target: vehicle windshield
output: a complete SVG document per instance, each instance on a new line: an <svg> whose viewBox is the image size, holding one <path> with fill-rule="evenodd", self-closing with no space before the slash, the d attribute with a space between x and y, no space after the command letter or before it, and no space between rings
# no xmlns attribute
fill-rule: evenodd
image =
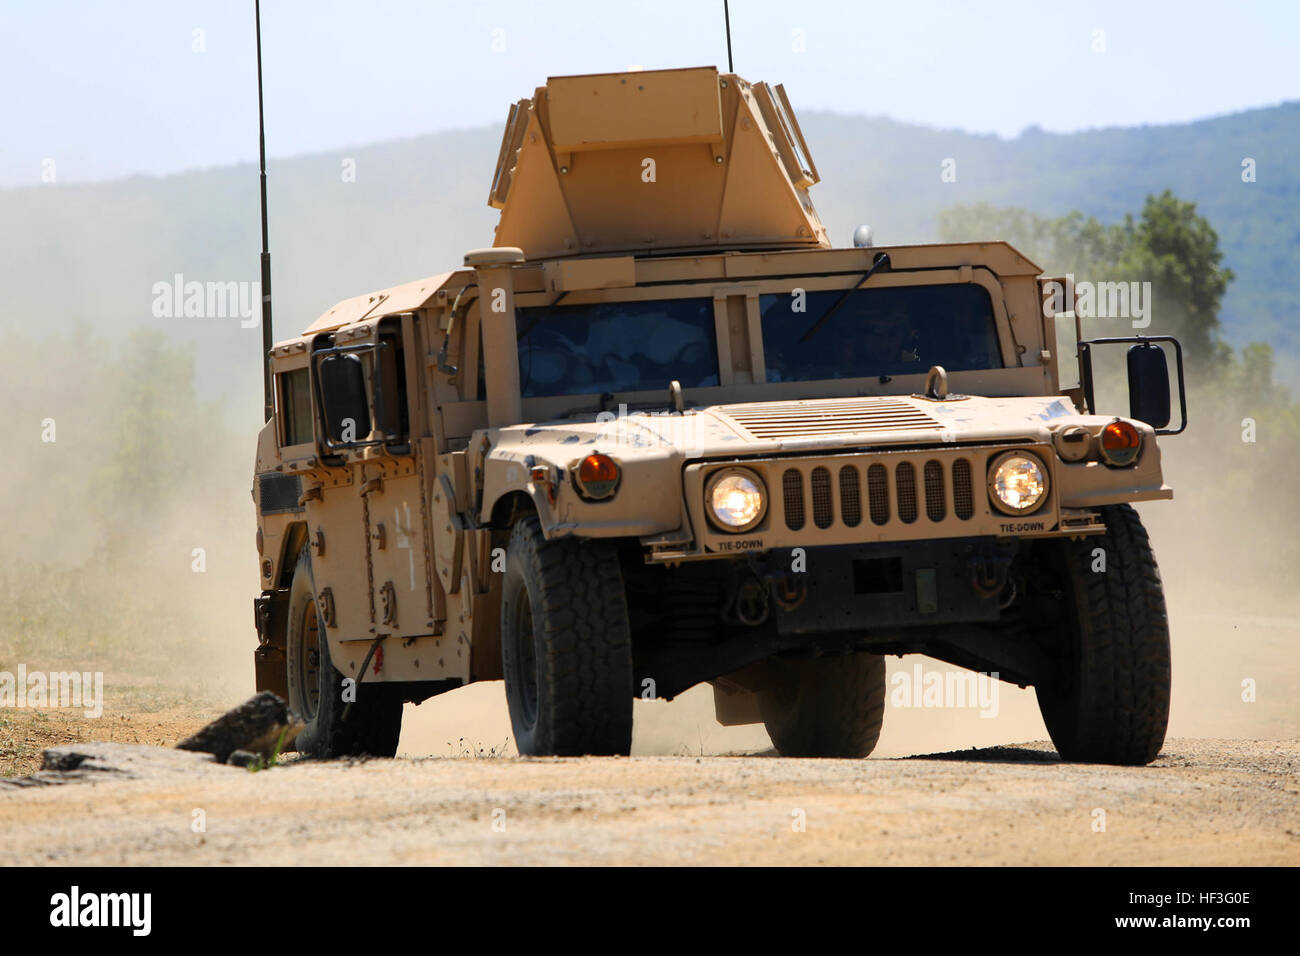
<svg viewBox="0 0 1300 956"><path fill-rule="evenodd" d="M924 373L937 364L949 371L1003 368L992 305L988 292L976 283L881 287L856 290L806 291L760 295L759 302L768 382L803 381Z"/></svg>
<svg viewBox="0 0 1300 956"><path fill-rule="evenodd" d="M715 386L719 383L713 298L691 298L527 307L517 309L518 346L521 394L526 397L666 390L674 378L685 388Z"/></svg>

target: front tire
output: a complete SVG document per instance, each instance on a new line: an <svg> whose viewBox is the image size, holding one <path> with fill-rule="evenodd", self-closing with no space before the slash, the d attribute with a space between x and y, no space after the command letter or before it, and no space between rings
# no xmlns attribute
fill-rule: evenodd
<svg viewBox="0 0 1300 956"><path fill-rule="evenodd" d="M865 758L875 748L882 729L886 695L885 658L879 655L859 652L844 656L827 656L791 661L773 661L777 676L775 687L760 691L759 706L766 728L778 753L784 757Z"/></svg>
<svg viewBox="0 0 1300 956"><path fill-rule="evenodd" d="M324 759L347 756L370 756L391 757L395 755L400 734L403 701L383 686L359 684L355 686L356 698L350 705L343 700L343 676L332 664L324 625L320 616L313 582L309 551L304 548L297 560L290 590L286 645L289 706L307 723L294 742L296 749L308 756Z"/></svg>
<svg viewBox="0 0 1300 956"><path fill-rule="evenodd" d="M1146 532L1134 508L1125 504L1099 508L1107 529L1105 535L1056 542L1048 572L1064 581L1062 617L1053 633L1061 671L1054 683L1036 687L1040 710L1052 740L1064 760L1143 766L1157 757L1166 735L1171 686L1170 649L1166 607L1158 568ZM1094 569L1104 557L1104 571Z"/></svg>
<svg viewBox="0 0 1300 956"><path fill-rule="evenodd" d="M615 549L609 543L565 538L547 541L536 517L520 520L512 530L507 553L501 608L502 657L510 716L519 752L528 755L628 755L631 746L633 683L632 648L623 580Z"/></svg>

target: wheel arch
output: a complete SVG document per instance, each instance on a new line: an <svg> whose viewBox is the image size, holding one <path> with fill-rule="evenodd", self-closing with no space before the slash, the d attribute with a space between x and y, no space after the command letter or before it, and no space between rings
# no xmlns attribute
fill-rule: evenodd
<svg viewBox="0 0 1300 956"><path fill-rule="evenodd" d="M305 520L288 525L283 536L277 563L276 588L291 588L299 552L306 546L308 539L308 527Z"/></svg>
<svg viewBox="0 0 1300 956"><path fill-rule="evenodd" d="M537 516L545 531L546 522L532 496L522 490L514 489L504 493L494 501L489 512L488 523L493 530L507 532L522 518Z"/></svg>

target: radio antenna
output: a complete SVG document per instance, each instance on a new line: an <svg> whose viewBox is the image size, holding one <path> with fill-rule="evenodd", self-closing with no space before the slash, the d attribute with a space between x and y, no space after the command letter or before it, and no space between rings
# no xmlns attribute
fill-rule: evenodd
<svg viewBox="0 0 1300 956"><path fill-rule="evenodd" d="M734 73L730 28L729 11L729 0L724 0L724 14L727 44L728 64L728 73Z"/></svg>
<svg viewBox="0 0 1300 956"><path fill-rule="evenodd" d="M261 223L262 250L260 259L262 307L262 363L264 391L264 421L270 421L273 413L272 387L270 357L272 342L271 276L268 229L266 163L263 104L262 65L260 30L260 0L255 0L258 102Z"/></svg>

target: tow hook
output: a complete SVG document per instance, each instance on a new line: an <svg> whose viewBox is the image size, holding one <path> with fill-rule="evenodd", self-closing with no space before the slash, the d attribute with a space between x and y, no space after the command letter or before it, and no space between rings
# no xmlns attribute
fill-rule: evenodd
<svg viewBox="0 0 1300 956"><path fill-rule="evenodd" d="M977 594L986 599L998 596L1007 603L1014 599L1015 593L1013 585L1007 595L1009 569L1017 549L1017 545L1014 541L979 547L971 553L968 564L971 576L971 583Z"/></svg>
<svg viewBox="0 0 1300 956"><path fill-rule="evenodd" d="M767 588L756 578L751 577L742 582L736 592L734 608L737 619L742 623L749 626L758 626L766 620L770 611Z"/></svg>
<svg viewBox="0 0 1300 956"><path fill-rule="evenodd" d="M801 575L786 574L773 576L768 579L774 601L784 612L792 611L803 603L807 596L807 588L805 578Z"/></svg>
<svg viewBox="0 0 1300 956"><path fill-rule="evenodd" d="M770 596L767 582L750 567L738 570L733 577L728 592L728 598L724 610L724 615L746 626L755 627L764 623L770 615Z"/></svg>
<svg viewBox="0 0 1300 956"><path fill-rule="evenodd" d="M971 564L972 578L972 583L977 593L984 598L988 598L1000 592L1003 586L1003 578L1005 573L1001 565L994 560L972 560Z"/></svg>

